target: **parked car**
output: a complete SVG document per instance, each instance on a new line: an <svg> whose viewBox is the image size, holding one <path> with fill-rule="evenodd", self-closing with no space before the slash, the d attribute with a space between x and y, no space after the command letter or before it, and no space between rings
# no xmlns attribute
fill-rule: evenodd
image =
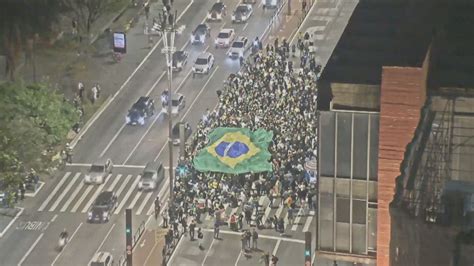
<svg viewBox="0 0 474 266"><path fill-rule="evenodd" d="M196 28L191 34L191 38L190 40L191 44L195 44L196 43L200 44L204 44L206 40L206 38L209 38L210 36L210 29L209 25L205 24L199 24Z"/></svg>
<svg viewBox="0 0 474 266"><path fill-rule="evenodd" d="M197 74L209 74L212 67L213 67L214 63L214 57L211 53L207 52L199 55L196 60L192 69L193 71L193 77Z"/></svg>
<svg viewBox="0 0 474 266"><path fill-rule="evenodd" d="M173 53L172 58L172 69L176 71L181 71L186 64L187 64L188 56L189 55L188 52L184 51L177 51Z"/></svg>
<svg viewBox="0 0 474 266"><path fill-rule="evenodd" d="M145 96L142 96L133 104L126 117L126 123L129 125L144 125L146 119L154 115L155 109L154 104L154 100L149 97Z"/></svg>
<svg viewBox="0 0 474 266"><path fill-rule="evenodd" d="M216 48L223 47L229 47L235 37L235 33L234 29L226 28L227 29L222 29L217 36L215 40L215 46Z"/></svg>
<svg viewBox="0 0 474 266"><path fill-rule="evenodd" d="M138 189L141 190L147 191L149 190L153 190L157 189L158 184L160 184L164 179L164 170L163 166L161 162L149 162L145 167L138 184Z"/></svg>
<svg viewBox="0 0 474 266"><path fill-rule="evenodd" d="M238 5L233 13L232 17L232 21L233 23L240 22L245 22L249 19L253 12L253 9L251 5L249 4L241 4L239 5Z"/></svg>
<svg viewBox="0 0 474 266"><path fill-rule="evenodd" d="M280 4L280 0L262 0L263 8L275 8L279 6Z"/></svg>
<svg viewBox="0 0 474 266"><path fill-rule="evenodd" d="M180 139L179 130L180 125L184 125L184 139L186 143L187 139L191 136L192 132L191 126L186 122L179 122L175 124L172 130L172 134L173 144L175 145L179 145L181 141Z"/></svg>
<svg viewBox="0 0 474 266"><path fill-rule="evenodd" d="M177 115L185 106L185 102L184 95L180 93L175 93L172 95L171 106L171 114L173 115ZM163 109L163 112L167 113L168 112L168 108L166 105Z"/></svg>
<svg viewBox="0 0 474 266"><path fill-rule="evenodd" d="M88 213L88 222L98 222L100 223L109 221L112 213L118 206L118 202L117 197L114 192L110 191L102 191L99 195L95 200Z"/></svg>
<svg viewBox="0 0 474 266"><path fill-rule="evenodd" d="M218 2L214 4L211 9L208 13L207 18L208 21L220 21L226 14L226 5L222 2Z"/></svg>
<svg viewBox="0 0 474 266"><path fill-rule="evenodd" d="M248 46L248 40L246 37L240 36L236 38L236 39L232 44L230 50L229 48L228 56L234 59L243 56Z"/></svg>
<svg viewBox="0 0 474 266"><path fill-rule="evenodd" d="M84 183L89 184L102 184L105 180L106 175L112 172L113 168L113 164L111 160L109 159L104 160L106 161L101 161L93 163L84 178Z"/></svg>

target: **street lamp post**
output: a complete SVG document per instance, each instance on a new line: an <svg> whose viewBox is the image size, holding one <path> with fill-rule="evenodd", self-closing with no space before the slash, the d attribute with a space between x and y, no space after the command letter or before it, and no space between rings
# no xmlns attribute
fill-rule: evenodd
<svg viewBox="0 0 474 266"><path fill-rule="evenodd" d="M175 36L177 31L175 21L177 12L174 14L170 13L160 17L161 29L163 40L164 47L162 51L166 56L167 69L168 85L168 104L167 108L168 118L168 134L169 162L169 187L170 191L169 200L169 208L173 208L174 199L173 190L174 185L173 180L174 182L173 174L174 176L173 167L173 154L172 131L172 73L173 75L172 66L172 57L173 53L176 49L174 46Z"/></svg>

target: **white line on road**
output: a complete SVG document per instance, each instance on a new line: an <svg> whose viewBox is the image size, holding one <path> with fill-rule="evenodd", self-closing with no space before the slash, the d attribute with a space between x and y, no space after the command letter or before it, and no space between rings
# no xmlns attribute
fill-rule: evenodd
<svg viewBox="0 0 474 266"><path fill-rule="evenodd" d="M173 265L172 262L174 257L177 252L177 250L179 250L180 245L181 247L181 243L185 241L181 241L183 240L181 238L179 242L178 240L178 243L176 247L174 253L173 251L167 265Z"/></svg>
<svg viewBox="0 0 474 266"><path fill-rule="evenodd" d="M17 207L15 208L20 209L20 210L15 216L8 224L3 230L0 234L0 237L1 239L8 230L15 222L22 213L23 213L24 209L25 208Z"/></svg>
<svg viewBox="0 0 474 266"><path fill-rule="evenodd" d="M58 215L56 213L50 221L51 222L53 222L57 219Z"/></svg>
<svg viewBox="0 0 474 266"><path fill-rule="evenodd" d="M234 266L237 266L243 252L241 251L240 251L235 263Z"/></svg>
<svg viewBox="0 0 474 266"><path fill-rule="evenodd" d="M183 116L180 121L183 121L188 114L191 110L195 103L202 93L207 86L214 75L217 71L219 67L220 66L216 66L216 67L213 72L204 85L199 92L197 96L196 96L186 112Z"/></svg>
<svg viewBox="0 0 474 266"><path fill-rule="evenodd" d="M102 158L107 151L115 140L116 140L119 135L124 128L125 128L126 124L127 123L123 123L122 125L116 133L115 133L113 137L109 142L102 152L100 153L99 158Z"/></svg>
<svg viewBox="0 0 474 266"><path fill-rule="evenodd" d="M44 235L44 233L41 233L39 236L32 245L21 259L17 265L17 266L21 266L22 264L26 259L38 243Z"/></svg>
<svg viewBox="0 0 474 266"><path fill-rule="evenodd" d="M109 174L106 178L105 180L98 188L92 196L84 207L81 212L83 213L87 212L90 207L93 203L94 201L103 190L103 189L108 181L109 181L112 175L113 174Z"/></svg>
<svg viewBox="0 0 474 266"><path fill-rule="evenodd" d="M94 254L96 254L101 248L112 231L116 224L114 223L111 227L106 235L99 246Z"/></svg>
<svg viewBox="0 0 474 266"><path fill-rule="evenodd" d="M43 203L38 210L39 211L43 211L55 195L59 190L63 184L69 176L70 174L71 176L71 172L67 172L56 186L52 192L51 192L47 198Z"/></svg>
<svg viewBox="0 0 474 266"><path fill-rule="evenodd" d="M136 215L140 215L147 203L150 198L151 198L152 194L153 193L147 193L147 196L146 194L145 198L139 207L136 213Z"/></svg>
<svg viewBox="0 0 474 266"><path fill-rule="evenodd" d="M299 210L299 211L293 225L291 229L292 231L296 231L299 223L303 214L303 210L302 206Z"/></svg>
<svg viewBox="0 0 474 266"><path fill-rule="evenodd" d="M276 244L273 250L272 254L275 255L276 255L277 252L280 244L281 243L281 239L279 239Z"/></svg>
<svg viewBox="0 0 474 266"><path fill-rule="evenodd" d="M24 194L26 198L27 197L35 197L39 192L45 184L45 182L39 181L39 183L38 181L39 185L36 189L34 193L31 192L27 193Z"/></svg>
<svg viewBox="0 0 474 266"><path fill-rule="evenodd" d="M122 174L118 174L114 179L113 183L107 188L107 191L113 191L113 190L118 183L122 176Z"/></svg>
<svg viewBox="0 0 474 266"><path fill-rule="evenodd" d="M84 186L84 182L80 182L76 189L74 191L70 196L66 202L60 210L60 212L65 212L66 210L77 195L83 187Z"/></svg>
<svg viewBox="0 0 474 266"><path fill-rule="evenodd" d="M205 264L205 262L209 254L210 250L211 250L215 240L215 239L214 237L208 250L209 251L207 251L203 261L201 265L202 266L206 265ZM181 240L180 242L182 242Z"/></svg>
<svg viewBox="0 0 474 266"><path fill-rule="evenodd" d="M131 194L135 189L138 184L139 180L139 178L136 178L134 182L132 184L130 188L125 195L120 204L115 211L114 214L119 214L122 208L123 208Z"/></svg>
<svg viewBox="0 0 474 266"><path fill-rule="evenodd" d="M259 238L265 239L278 240L289 242L304 244L305 242L304 240L296 239L292 238L280 237L259 234ZM241 236L243 234L240 232L238 232L226 230L220 230L219 232L220 234L224 234ZM214 230L212 229L202 228L202 231L205 232L214 232Z"/></svg>
<svg viewBox="0 0 474 266"><path fill-rule="evenodd" d="M243 28L242 30L245 31L245 30L249 24L250 23L246 23Z"/></svg>
<svg viewBox="0 0 474 266"><path fill-rule="evenodd" d="M81 222L74 232L68 240L64 247L62 249L56 257L51 264L51 266L53 266L58 259L66 248L71 242L81 226L82 226L83 223Z"/></svg>
<svg viewBox="0 0 474 266"><path fill-rule="evenodd" d="M85 199L90 192L94 187L93 185L88 185L88 186L84 192L76 203L71 210L73 213L77 211L77 210Z"/></svg>
<svg viewBox="0 0 474 266"><path fill-rule="evenodd" d="M140 190L135 196L132 201L129 205L128 207L129 209L133 209L133 208L140 197L143 194Z"/></svg>
<svg viewBox="0 0 474 266"><path fill-rule="evenodd" d="M60 195L56 200L52 206L50 207L49 212L53 212L69 191L77 180L81 174L82 173L76 173L73 178L73 179L66 187Z"/></svg>
<svg viewBox="0 0 474 266"><path fill-rule="evenodd" d="M161 202L163 202L165 198L166 194L169 194L169 190L168 188L169 182L169 178L167 178L164 185L163 185L161 190L159 191L158 195L160 199ZM151 215L153 213L154 209L154 204L152 204L147 212L147 215ZM162 195L165 194L165 196ZM163 207L162 209L164 209Z"/></svg>
<svg viewBox="0 0 474 266"><path fill-rule="evenodd" d="M153 47L140 63L130 75L116 92L103 106L92 118L79 133L75 139L71 143L71 148L74 148L78 142L88 130L92 125L117 97L130 81L132 78L144 64L155 50L160 44L163 38L161 37L160 39ZM177 19L178 22L187 11L195 0L191 0L191 1L186 7Z"/></svg>
<svg viewBox="0 0 474 266"><path fill-rule="evenodd" d="M118 199L120 195L123 191L125 187L128 183L132 177L132 175L128 175L125 180L124 183L123 182L116 193Z"/></svg>
<svg viewBox="0 0 474 266"><path fill-rule="evenodd" d="M305 224L303 228L303 231L301 232L308 232L308 230L313 218L313 216L308 216L306 220Z"/></svg>
<svg viewBox="0 0 474 266"><path fill-rule="evenodd" d="M114 168L145 168L145 165L125 165L121 164L123 165L114 165ZM88 167L90 167L93 165L90 163L70 163L72 164L66 164L69 166Z"/></svg>

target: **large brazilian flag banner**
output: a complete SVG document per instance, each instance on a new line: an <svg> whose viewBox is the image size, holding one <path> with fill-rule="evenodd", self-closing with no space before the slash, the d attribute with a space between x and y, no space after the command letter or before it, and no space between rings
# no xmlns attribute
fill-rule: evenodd
<svg viewBox="0 0 474 266"><path fill-rule="evenodd" d="M220 127L213 130L209 135L209 145L201 150L194 159L193 162L195 169L202 172L215 172L237 174L252 172L255 173L259 172L272 171L272 164L269 162L271 155L268 150L268 146L273 137L273 132L260 129L253 132L247 128L234 128Z"/></svg>

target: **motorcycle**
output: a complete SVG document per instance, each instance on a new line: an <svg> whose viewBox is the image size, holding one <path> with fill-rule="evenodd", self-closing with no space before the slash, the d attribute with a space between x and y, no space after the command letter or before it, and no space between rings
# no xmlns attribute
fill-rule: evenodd
<svg viewBox="0 0 474 266"><path fill-rule="evenodd" d="M68 241L68 238L64 237L65 238L59 238L58 243L58 250L60 251L64 250L63 249L66 245Z"/></svg>

